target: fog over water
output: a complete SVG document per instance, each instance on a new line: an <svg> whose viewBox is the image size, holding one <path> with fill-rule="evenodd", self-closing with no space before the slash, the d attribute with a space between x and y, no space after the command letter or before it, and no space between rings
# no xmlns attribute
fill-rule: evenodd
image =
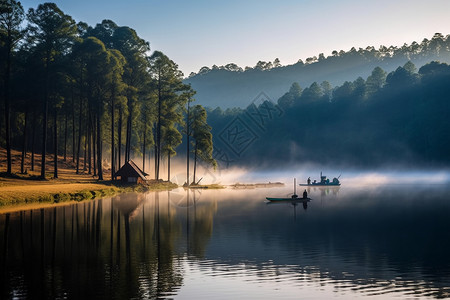
<svg viewBox="0 0 450 300"><path fill-rule="evenodd" d="M433 184L442 184L450 182L450 171L446 169L432 170L370 170L338 169L314 167L306 168L286 168L278 170L254 170L237 167L231 167L227 169L220 167L216 170L199 168L197 177L202 179L201 183L219 183L223 184L246 183L275 182L281 182L288 184L293 183L293 178L297 178L297 183L306 183L307 177L320 181L320 176L321 172L325 176L331 180L335 177L339 177L339 179L343 185L358 185L413 184L418 184L422 183ZM182 169L177 169L179 178L186 179L186 168Z"/></svg>
<svg viewBox="0 0 450 300"><path fill-rule="evenodd" d="M147 298L156 299L328 299L337 297L341 299L437 299L450 297L450 235L450 209L448 176L446 172L391 172L354 172L342 175L342 187L296 187L307 191L312 200L308 203L296 202L268 203L264 197L284 197L293 193L293 178L318 178L304 171L298 172L243 172L234 178L226 172L224 178L231 181L251 182L284 181L286 186L268 188L207 190L188 190L180 188L171 191L124 194L67 206L0 214L1 293L3 298L80 298L90 296L99 299ZM339 176L331 170L324 170L324 175Z"/></svg>
<svg viewBox="0 0 450 300"><path fill-rule="evenodd" d="M143 298L156 299L331 299L438 299L450 297L450 236L448 232L450 225L450 172L446 170L373 170L337 169L307 165L269 170L255 170L234 166L213 170L199 165L196 175L201 184L219 183L228 186L224 189L189 190L180 188L170 191L126 194L59 207L36 209L0 214L0 270L0 298L79 298L91 296L101 299ZM319 180L321 173L331 179L339 176L341 187L298 186L308 179ZM305 189L312 200L308 202L287 201L279 203L268 202L265 197L289 197L295 190L300 196ZM186 180L186 164L177 161L171 171L171 181L182 185ZM268 183L281 182L283 186L238 189L228 185L239 183ZM151 164L146 172L152 174Z"/></svg>

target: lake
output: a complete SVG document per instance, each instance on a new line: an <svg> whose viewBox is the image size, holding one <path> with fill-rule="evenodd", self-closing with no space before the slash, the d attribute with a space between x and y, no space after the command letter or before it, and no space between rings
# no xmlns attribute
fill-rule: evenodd
<svg viewBox="0 0 450 300"><path fill-rule="evenodd" d="M289 203L267 204L265 196L284 197L292 192L292 187L234 190L190 190L179 189L169 192L151 192L143 194L124 194L109 198L57 207L24 211L0 215L1 298L74 298L127 299L136 298L159 299L433 299L450 298L450 188L448 184L414 184L384 185L375 186L365 185L344 186L336 188L308 188L308 196L314 199L306 205Z"/></svg>

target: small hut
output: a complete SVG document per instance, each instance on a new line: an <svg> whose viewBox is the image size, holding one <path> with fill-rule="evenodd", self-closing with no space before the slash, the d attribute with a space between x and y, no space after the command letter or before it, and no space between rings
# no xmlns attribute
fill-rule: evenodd
<svg viewBox="0 0 450 300"><path fill-rule="evenodd" d="M129 160L116 172L114 176L117 179L118 176L122 182L131 183L145 183L147 180L146 176L149 175L144 172L131 160Z"/></svg>

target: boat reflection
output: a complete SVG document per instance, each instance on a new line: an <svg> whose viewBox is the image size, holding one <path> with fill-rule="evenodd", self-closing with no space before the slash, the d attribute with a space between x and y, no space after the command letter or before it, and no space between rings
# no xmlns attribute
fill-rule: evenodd
<svg viewBox="0 0 450 300"><path fill-rule="evenodd" d="M312 201L310 200L312 199L293 198L292 200L278 201L270 201L266 202L266 205L290 205L293 207L294 213L294 219L295 221L297 216L296 207L300 204L302 204L304 210L306 211L308 207L308 202Z"/></svg>
<svg viewBox="0 0 450 300"><path fill-rule="evenodd" d="M284 202L286 203L280 202L268 202L265 204L270 205L277 205L284 204L284 205L287 203L291 205L292 205L294 213L293 212L293 217L295 221L297 218L297 213L296 209L298 205L298 204L302 204L304 210L306 211L308 207L308 202L311 200L292 200L294 201Z"/></svg>
<svg viewBox="0 0 450 300"><path fill-rule="evenodd" d="M309 186L305 188L307 189L308 194L314 192L320 192L320 194L324 196L329 195L338 195L341 188L341 186Z"/></svg>

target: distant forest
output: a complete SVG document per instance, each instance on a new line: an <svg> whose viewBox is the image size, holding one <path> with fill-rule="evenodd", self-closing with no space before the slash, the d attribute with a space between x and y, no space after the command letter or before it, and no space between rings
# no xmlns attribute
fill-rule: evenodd
<svg viewBox="0 0 450 300"><path fill-rule="evenodd" d="M0 76L1 100L0 145L6 149L7 157L1 161L8 175L12 174L11 149L22 150L20 173L40 170L40 178L46 178L46 168L50 167L44 154L39 162L35 161L35 154L40 153L52 154L52 178L58 178L58 155L62 156L64 161L71 161L76 173L86 172L103 180L103 170L109 169L112 177L125 161L135 158L142 158L142 169L150 169L149 163L151 157L154 178L161 179L160 163L163 159L168 161L168 173L170 178L170 159L177 154L175 150L182 142L182 135L188 135L192 144L194 163L198 159L213 165L211 129L206 122L206 110L199 105L192 106L188 115L186 111L196 92L183 82L183 74L175 63L160 51L150 52L150 44L138 36L134 29L106 20L92 27L83 22L76 23L71 16L63 13L54 2L41 4L25 13L20 2L13 0L1 0L0 5ZM31 160L31 170L24 169L24 160Z"/></svg>
<svg viewBox="0 0 450 300"><path fill-rule="evenodd" d="M353 166L358 167L444 167L450 164L450 66L444 63L432 62L422 66L418 71L411 61L389 73L377 66L366 79L359 77L353 81L345 81L342 85L332 88L329 82L313 83L303 90L298 83L294 83L287 92L274 103L263 99L243 109L238 108L222 110L221 108L208 109L209 122L213 128L215 151L214 156L218 161L220 166L243 165L267 168L305 165L309 163L333 167Z"/></svg>
<svg viewBox="0 0 450 300"><path fill-rule="evenodd" d="M331 55L326 57L322 52L317 56L301 59L296 64L283 66L277 58L272 62L260 61L253 67L245 67L244 69L233 63L222 66L202 67L198 73L191 73L189 77L185 82L190 83L197 92L196 98L198 103L213 108L217 107L226 108L239 107L244 108L253 101L259 93L263 92L274 101L284 94L293 82L297 82L303 87L308 86L314 82L328 81L332 86L342 85L346 81L351 81L359 76L367 78L375 67L381 67L387 72L393 71L399 66L403 66L406 62L411 61L419 68L425 64L434 61L450 63L450 35L445 36L437 32L431 39L425 39L421 42L413 42L400 47L392 46L381 46L377 49L371 45L365 48L352 48L348 51L333 51Z"/></svg>

